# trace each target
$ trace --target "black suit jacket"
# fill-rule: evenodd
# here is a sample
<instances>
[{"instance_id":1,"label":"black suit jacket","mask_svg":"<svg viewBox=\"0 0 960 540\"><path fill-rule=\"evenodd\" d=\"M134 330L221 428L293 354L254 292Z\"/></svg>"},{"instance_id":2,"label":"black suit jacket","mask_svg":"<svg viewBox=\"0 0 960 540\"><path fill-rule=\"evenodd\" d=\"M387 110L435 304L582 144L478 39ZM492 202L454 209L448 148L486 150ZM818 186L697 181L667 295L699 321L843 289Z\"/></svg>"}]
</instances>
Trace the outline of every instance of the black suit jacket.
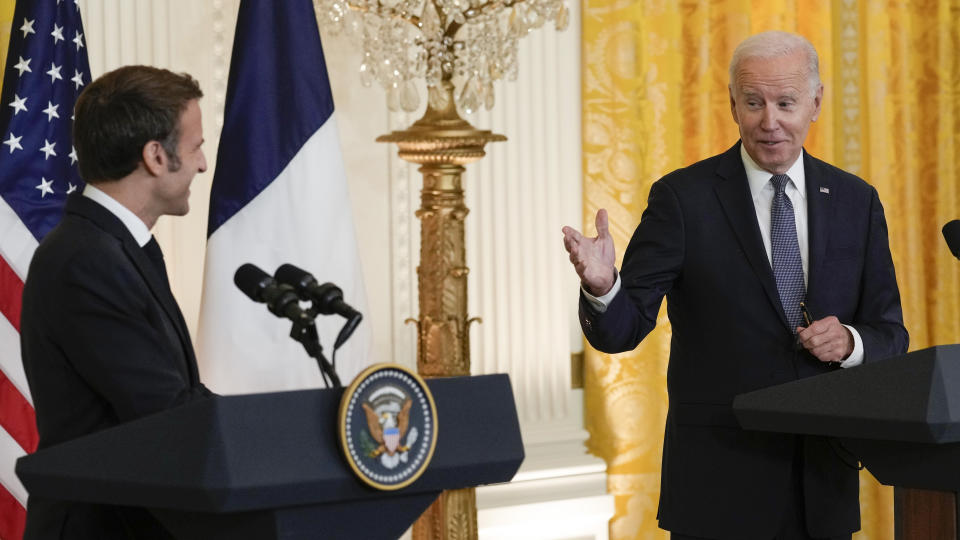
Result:
<instances>
[{"instance_id":1,"label":"black suit jacket","mask_svg":"<svg viewBox=\"0 0 960 540\"><path fill-rule=\"evenodd\" d=\"M21 321L21 352L36 414L40 449L210 395L199 380L197 366L188 330L166 280L118 218L92 200L75 193L67 201L63 221L44 238L34 254L24 288ZM167 538L164 529L143 510L72 503L30 497L28 504L26 539L85 538Z\"/></svg>"},{"instance_id":2,"label":"black suit jacket","mask_svg":"<svg viewBox=\"0 0 960 540\"><path fill-rule=\"evenodd\" d=\"M600 314L581 296L581 325L589 342L604 353L632 350L653 328L664 295L673 332L667 379L669 402L664 447L659 514L660 527L679 533L712 538L772 538L777 532L789 492L796 437L740 430L732 414L731 403L737 394L837 369L798 349L785 317L763 243L738 144L726 152L667 175L652 186L647 207L625 253L621 271L622 289ZM876 190L860 179L803 153L808 209L809 266L806 302L814 319L831 315L856 328L863 340L865 363L907 351L907 341L883 212ZM813 536L836 536L859 529L858 476L822 438L806 437L801 440L808 530Z\"/></svg>"}]
</instances>

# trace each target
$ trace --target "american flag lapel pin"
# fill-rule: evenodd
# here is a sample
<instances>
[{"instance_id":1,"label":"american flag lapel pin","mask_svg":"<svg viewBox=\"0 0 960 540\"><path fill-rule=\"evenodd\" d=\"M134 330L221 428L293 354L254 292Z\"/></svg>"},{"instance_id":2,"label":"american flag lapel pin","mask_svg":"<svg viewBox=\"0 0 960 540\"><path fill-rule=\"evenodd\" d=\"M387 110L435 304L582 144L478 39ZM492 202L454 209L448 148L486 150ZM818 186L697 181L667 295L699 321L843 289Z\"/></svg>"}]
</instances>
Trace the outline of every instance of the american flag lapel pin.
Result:
<instances>
[{"instance_id":1,"label":"american flag lapel pin","mask_svg":"<svg viewBox=\"0 0 960 540\"><path fill-rule=\"evenodd\" d=\"M820 193L829 194L830 192L829 188L821 186L819 189Z\"/></svg>"}]
</instances>

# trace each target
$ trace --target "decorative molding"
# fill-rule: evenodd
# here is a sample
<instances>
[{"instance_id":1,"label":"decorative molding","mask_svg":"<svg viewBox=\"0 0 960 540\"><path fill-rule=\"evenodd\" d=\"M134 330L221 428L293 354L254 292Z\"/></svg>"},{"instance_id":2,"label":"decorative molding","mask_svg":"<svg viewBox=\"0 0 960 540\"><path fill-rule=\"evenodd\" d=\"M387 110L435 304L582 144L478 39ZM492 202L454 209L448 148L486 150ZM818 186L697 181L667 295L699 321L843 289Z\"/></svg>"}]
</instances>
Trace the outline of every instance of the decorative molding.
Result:
<instances>
[{"instance_id":1,"label":"decorative molding","mask_svg":"<svg viewBox=\"0 0 960 540\"><path fill-rule=\"evenodd\" d=\"M223 126L223 119L225 108L225 98L229 73L230 57L232 46L228 46L226 39L227 24L234 25L238 7L231 3L231 12L227 13L224 0L213 0L211 4L212 16L211 28L212 32L212 45L211 49L212 57L213 102L214 122L218 138Z\"/></svg>"},{"instance_id":2,"label":"decorative molding","mask_svg":"<svg viewBox=\"0 0 960 540\"><path fill-rule=\"evenodd\" d=\"M396 144L385 145L389 152L388 163L388 175L391 194L390 202L391 210L391 242L392 314L391 325L393 337L393 350L392 361L411 367L416 366L417 350L417 326L406 322L410 317L417 318L417 264L419 249L420 223L413 212L419 205L420 176L415 166L398 158ZM404 129L415 121L416 117L409 113L400 112L388 114L388 132ZM382 105L386 107L385 97Z\"/></svg>"}]
</instances>

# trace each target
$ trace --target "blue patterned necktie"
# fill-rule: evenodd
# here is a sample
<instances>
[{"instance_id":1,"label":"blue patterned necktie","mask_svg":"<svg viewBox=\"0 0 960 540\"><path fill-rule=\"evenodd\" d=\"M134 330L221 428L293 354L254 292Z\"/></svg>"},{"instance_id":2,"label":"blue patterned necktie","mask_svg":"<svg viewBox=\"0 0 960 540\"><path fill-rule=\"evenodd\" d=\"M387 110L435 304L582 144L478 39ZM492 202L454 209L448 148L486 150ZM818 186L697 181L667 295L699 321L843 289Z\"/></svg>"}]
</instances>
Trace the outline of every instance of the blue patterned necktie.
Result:
<instances>
[{"instance_id":1,"label":"blue patterned necktie","mask_svg":"<svg viewBox=\"0 0 960 540\"><path fill-rule=\"evenodd\" d=\"M793 332L801 324L802 318L800 304L805 298L805 289L802 262L797 237L795 215L791 201L785 192L785 188L790 179L787 175L774 175L771 179L775 192L771 206L771 240L772 266L782 306L788 323Z\"/></svg>"}]
</instances>

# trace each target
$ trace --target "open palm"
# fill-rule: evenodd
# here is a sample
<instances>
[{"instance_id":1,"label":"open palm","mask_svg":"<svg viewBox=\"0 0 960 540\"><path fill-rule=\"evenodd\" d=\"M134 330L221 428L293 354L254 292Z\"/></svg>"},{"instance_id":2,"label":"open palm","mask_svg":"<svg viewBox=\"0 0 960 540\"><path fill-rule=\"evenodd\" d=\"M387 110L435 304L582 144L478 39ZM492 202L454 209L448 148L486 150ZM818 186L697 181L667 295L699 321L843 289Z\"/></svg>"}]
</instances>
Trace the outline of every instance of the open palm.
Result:
<instances>
[{"instance_id":1,"label":"open palm","mask_svg":"<svg viewBox=\"0 0 960 540\"><path fill-rule=\"evenodd\" d=\"M597 232L597 237L585 237L579 231L568 226L563 228L564 240L564 246L584 288L594 296L601 296L610 291L615 281L615 248L612 236L609 234L607 213L605 209L599 209L595 221Z\"/></svg>"}]
</instances>

